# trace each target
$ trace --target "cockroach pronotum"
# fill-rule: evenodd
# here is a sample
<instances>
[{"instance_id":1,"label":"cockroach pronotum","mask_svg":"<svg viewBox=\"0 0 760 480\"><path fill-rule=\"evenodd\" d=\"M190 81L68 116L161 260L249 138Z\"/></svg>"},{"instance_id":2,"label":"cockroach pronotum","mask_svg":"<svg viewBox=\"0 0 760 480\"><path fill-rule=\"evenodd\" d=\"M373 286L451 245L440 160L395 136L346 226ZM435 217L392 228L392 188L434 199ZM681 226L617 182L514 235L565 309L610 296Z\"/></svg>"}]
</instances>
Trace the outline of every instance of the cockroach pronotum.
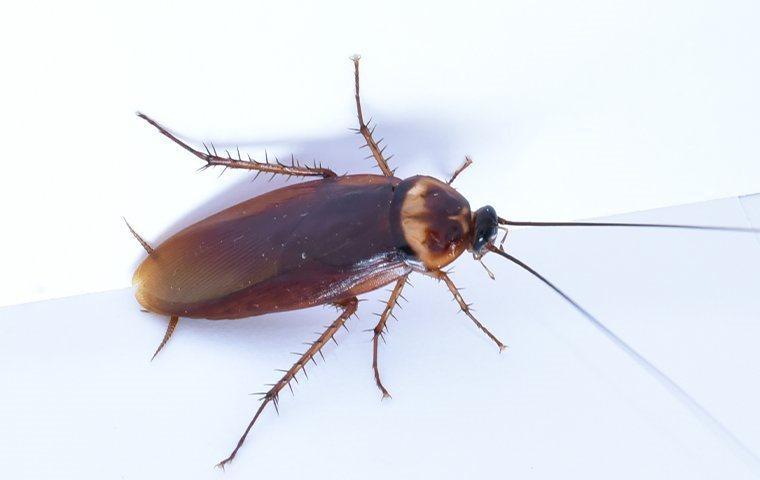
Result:
<instances>
[{"instance_id":1,"label":"cockroach pronotum","mask_svg":"<svg viewBox=\"0 0 760 480\"><path fill-rule=\"evenodd\" d=\"M220 468L233 460L257 420L270 402L277 408L279 395L357 310L358 296L393 283L392 291L372 334L374 380L383 397L390 395L381 380L378 365L378 342L411 273L417 272L442 281L468 318L502 350L506 347L475 316L444 268L468 250L478 262L488 253L495 253L525 270L552 289L682 401L744 452L755 457L739 440L677 384L540 273L503 249L504 239L497 245L497 234L513 226L544 227L640 227L759 233L760 229L670 224L511 221L498 216L491 205L472 211L467 200L451 184L472 162L468 157L446 182L422 174L405 179L395 178L380 143L373 138L374 129L364 120L359 92L359 56L353 56L355 99L359 133L383 174L349 174L340 176L321 165L286 164L218 154L214 148L195 149L145 114L137 114L165 136L206 163L202 168L217 166L277 175L318 178L271 191L226 209L183 229L154 249L129 227L148 255L133 274L137 300L146 310L170 317L165 335L153 357L166 345L181 318L236 319L321 305L335 305L341 313L267 392L263 393L261 404L229 456L219 463Z\"/></svg>"}]
</instances>

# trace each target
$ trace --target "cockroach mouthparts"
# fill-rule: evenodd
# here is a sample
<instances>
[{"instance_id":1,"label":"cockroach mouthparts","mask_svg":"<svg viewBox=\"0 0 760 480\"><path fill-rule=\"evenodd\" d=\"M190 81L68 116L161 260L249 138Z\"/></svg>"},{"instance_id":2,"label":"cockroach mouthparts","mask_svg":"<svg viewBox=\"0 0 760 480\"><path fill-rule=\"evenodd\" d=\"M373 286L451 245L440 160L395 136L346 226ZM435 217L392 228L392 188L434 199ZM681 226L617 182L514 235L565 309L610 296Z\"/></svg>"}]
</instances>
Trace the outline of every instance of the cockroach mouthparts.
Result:
<instances>
[{"instance_id":1,"label":"cockroach mouthparts","mask_svg":"<svg viewBox=\"0 0 760 480\"><path fill-rule=\"evenodd\" d=\"M477 261L492 251L535 276L563 298L672 393L730 441L735 448L755 458L753 453L677 384L542 275L495 243L498 232L512 226L557 227L645 227L758 233L755 229L711 226L569 222L521 222L502 219L490 205L473 211L465 198L451 184L473 162L468 156L447 182L421 175L404 179L396 178L384 155L385 147L373 138L374 127L364 122L359 91L359 57L354 55L355 97L360 136L383 174L339 175L321 165L302 165L292 158L289 164L255 160L232 155L220 156L213 146L198 151L145 114L137 114L171 140L206 163L202 168L219 166L275 175L318 178L277 189L237 204L185 228L154 248L129 227L148 254L133 275L137 299L144 309L170 317L166 332L153 357L166 345L181 318L236 319L327 304L338 307L339 315L262 397L261 404L231 453L217 465L222 467L234 459L256 421L271 402L277 409L279 395L334 336L350 316L357 312L358 296L393 283L392 292L373 331L373 370L375 382L383 397L390 396L381 380L378 365L378 342L412 272L437 278L448 288L464 314L503 351L506 347L475 316L444 268L468 250Z\"/></svg>"}]
</instances>

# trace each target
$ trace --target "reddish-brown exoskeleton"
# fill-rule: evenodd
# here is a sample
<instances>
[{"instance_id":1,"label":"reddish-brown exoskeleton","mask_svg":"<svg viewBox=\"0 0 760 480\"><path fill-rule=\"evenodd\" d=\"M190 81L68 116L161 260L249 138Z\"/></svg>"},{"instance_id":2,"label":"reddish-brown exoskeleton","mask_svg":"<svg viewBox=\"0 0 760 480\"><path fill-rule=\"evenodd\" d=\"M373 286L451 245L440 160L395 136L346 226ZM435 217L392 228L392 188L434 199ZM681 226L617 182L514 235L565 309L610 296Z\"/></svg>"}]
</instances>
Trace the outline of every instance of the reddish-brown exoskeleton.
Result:
<instances>
[{"instance_id":1,"label":"reddish-brown exoskeleton","mask_svg":"<svg viewBox=\"0 0 760 480\"><path fill-rule=\"evenodd\" d=\"M381 381L377 361L379 339L411 272L419 272L443 281L463 311L502 351L506 346L473 316L472 312L444 268L468 250L478 260L488 252L495 252L530 272L562 296L624 350L690 404L712 417L667 377L549 281L494 243L499 229L512 225L551 226L597 226L691 228L713 230L754 231L750 229L672 225L534 222L514 222L500 218L490 205L472 212L468 201L451 186L455 178L472 163L468 157L447 183L428 176L396 179L371 129L364 121L359 94L359 56L353 59L358 128L383 175L338 175L324 167L263 162L217 155L213 149L196 150L146 115L139 115L174 142L206 162L206 166L219 166L318 179L277 189L228 208L179 232L154 249L132 230L149 255L133 274L137 300L145 309L171 317L167 331L154 356L166 345L180 318L235 319L326 304L339 306L340 314L261 399L262 403L232 452L219 466L232 461L258 417L270 402L276 406L279 394L357 310L358 296L392 283L393 290L374 330L372 367L377 386L385 398L389 394Z\"/></svg>"}]
</instances>

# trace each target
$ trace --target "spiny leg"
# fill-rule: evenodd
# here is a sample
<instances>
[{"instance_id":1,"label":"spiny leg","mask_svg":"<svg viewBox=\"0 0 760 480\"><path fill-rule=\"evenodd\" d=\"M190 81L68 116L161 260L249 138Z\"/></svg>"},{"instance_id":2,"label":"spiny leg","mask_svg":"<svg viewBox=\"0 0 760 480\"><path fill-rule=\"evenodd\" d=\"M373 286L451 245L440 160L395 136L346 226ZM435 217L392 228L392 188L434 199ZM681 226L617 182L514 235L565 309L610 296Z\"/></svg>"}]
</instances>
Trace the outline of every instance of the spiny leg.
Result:
<instances>
[{"instance_id":1,"label":"spiny leg","mask_svg":"<svg viewBox=\"0 0 760 480\"><path fill-rule=\"evenodd\" d=\"M192 154L206 162L205 168L212 166L222 166L226 168L236 168L258 171L257 176L261 173L270 173L274 176L278 174L300 177L337 177L333 171L320 165L309 166L299 164L292 156L290 165L284 164L277 160L273 163L269 162L268 158L263 162L254 161L249 155L247 160L243 160L238 149L237 158L233 158L228 151L226 157L218 155L212 143L210 151L205 144L206 152L201 152L179 139L156 121L144 114L138 113L139 117L145 120L156 128L165 136Z\"/></svg>"},{"instance_id":2,"label":"spiny leg","mask_svg":"<svg viewBox=\"0 0 760 480\"><path fill-rule=\"evenodd\" d=\"M471 312L470 305L465 302L458 289L448 275L442 271L434 271L430 273L433 277L443 281L447 286L462 310L475 324L483 332L492 340L496 343L499 348L500 352L506 349L506 345L505 345L487 329L484 325L479 322Z\"/></svg>"},{"instance_id":3,"label":"spiny leg","mask_svg":"<svg viewBox=\"0 0 760 480\"><path fill-rule=\"evenodd\" d=\"M177 316L171 316L164 337L150 360L152 361L167 343L171 337L178 323L179 317Z\"/></svg>"},{"instance_id":4,"label":"spiny leg","mask_svg":"<svg viewBox=\"0 0 760 480\"><path fill-rule=\"evenodd\" d=\"M467 168L473 163L472 159L468 156L465 156L465 159L462 165L455 171L451 177L447 182L447 184L451 185L456 178Z\"/></svg>"},{"instance_id":5,"label":"spiny leg","mask_svg":"<svg viewBox=\"0 0 760 480\"><path fill-rule=\"evenodd\" d=\"M382 383L380 377L378 366L378 348L379 340L385 330L386 323L388 319L392 314L393 307L398 304L398 298L401 297L401 293L407 281L408 274L398 280L391 293L391 295L387 302L384 310L380 316L380 320L374 328L373 343L373 360L372 365L376 384L382 394L382 398L387 398L391 396Z\"/></svg>"},{"instance_id":6,"label":"spiny leg","mask_svg":"<svg viewBox=\"0 0 760 480\"><path fill-rule=\"evenodd\" d=\"M290 382L295 379L296 374L303 370L306 364L315 357L329 340L333 339L334 334L343 326L348 318L356 312L358 301L355 297L339 305L343 310L336 320L313 342L309 344L309 348L301 355L299 359L283 376L269 391L263 394L262 403L256 412L231 454L217 465L221 468L234 459L239 449L240 449L253 426L267 405L271 402L277 410L280 391L287 386L290 386Z\"/></svg>"},{"instance_id":7,"label":"spiny leg","mask_svg":"<svg viewBox=\"0 0 760 480\"><path fill-rule=\"evenodd\" d=\"M373 139L374 126L371 130L363 120L362 108L360 98L359 67L359 61L361 57L357 55L350 57L354 64L355 93L355 97L359 126L358 131L364 138L367 146L370 150L380 169L385 176L393 176L393 172L388 165L387 159L382 156L386 147L380 148L379 144L383 141L381 140L377 142Z\"/></svg>"}]
</instances>

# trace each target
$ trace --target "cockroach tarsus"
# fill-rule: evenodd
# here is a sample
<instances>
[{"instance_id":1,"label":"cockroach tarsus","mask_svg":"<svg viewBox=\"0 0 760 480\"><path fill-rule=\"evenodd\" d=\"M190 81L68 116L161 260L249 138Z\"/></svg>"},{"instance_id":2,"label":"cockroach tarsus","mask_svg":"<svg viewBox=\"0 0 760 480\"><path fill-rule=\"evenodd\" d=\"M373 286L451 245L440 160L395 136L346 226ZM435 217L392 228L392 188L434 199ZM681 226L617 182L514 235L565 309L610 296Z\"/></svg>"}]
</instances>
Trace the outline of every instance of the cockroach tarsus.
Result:
<instances>
[{"instance_id":1,"label":"cockroach tarsus","mask_svg":"<svg viewBox=\"0 0 760 480\"><path fill-rule=\"evenodd\" d=\"M680 400L718 431L734 448L760 465L755 454L682 388L540 273L504 250L504 240L510 226L549 227L646 227L759 233L756 229L690 225L576 222L524 222L502 219L490 205L471 212L468 201L451 186L456 178L473 163L468 156L446 183L426 175L397 179L384 154L386 148L373 138L375 127L364 120L359 87L359 56L353 56L356 110L359 127L355 129L383 175L339 175L322 165L303 165L291 157L290 164L270 160L267 154L263 162L237 155L220 156L212 144L201 151L189 145L145 114L137 114L165 136L206 163L200 169L216 166L291 177L315 177L319 179L298 183L257 196L206 218L173 235L154 249L127 224L148 255L133 274L137 300L145 310L169 316L167 331L152 358L168 343L180 318L234 319L323 305L335 305L341 313L298 357L297 361L262 396L261 403L230 455L217 465L222 468L233 460L262 412L270 403L278 410L279 393L295 379L325 346L358 308L358 296L387 285L395 284L372 332L372 366L375 382L384 399L391 395L381 380L378 363L379 340L384 340L384 331L411 273L423 273L444 283L465 315L502 351L507 347L479 321L444 268L468 250L493 279L493 273L481 262L484 255L494 252L537 278L559 295ZM506 233L498 247L495 243L500 229Z\"/></svg>"},{"instance_id":2,"label":"cockroach tarsus","mask_svg":"<svg viewBox=\"0 0 760 480\"><path fill-rule=\"evenodd\" d=\"M398 303L398 299L403 297L401 293L404 287L408 282L408 274L398 279L394 287L383 311L379 316L380 318L373 330L373 358L372 365L375 381L382 394L382 398L390 398L390 394L383 384L380 377L377 359L378 355L379 339L382 338L384 342L384 333L386 330L386 324L389 317L393 315L392 311Z\"/></svg>"}]
</instances>

